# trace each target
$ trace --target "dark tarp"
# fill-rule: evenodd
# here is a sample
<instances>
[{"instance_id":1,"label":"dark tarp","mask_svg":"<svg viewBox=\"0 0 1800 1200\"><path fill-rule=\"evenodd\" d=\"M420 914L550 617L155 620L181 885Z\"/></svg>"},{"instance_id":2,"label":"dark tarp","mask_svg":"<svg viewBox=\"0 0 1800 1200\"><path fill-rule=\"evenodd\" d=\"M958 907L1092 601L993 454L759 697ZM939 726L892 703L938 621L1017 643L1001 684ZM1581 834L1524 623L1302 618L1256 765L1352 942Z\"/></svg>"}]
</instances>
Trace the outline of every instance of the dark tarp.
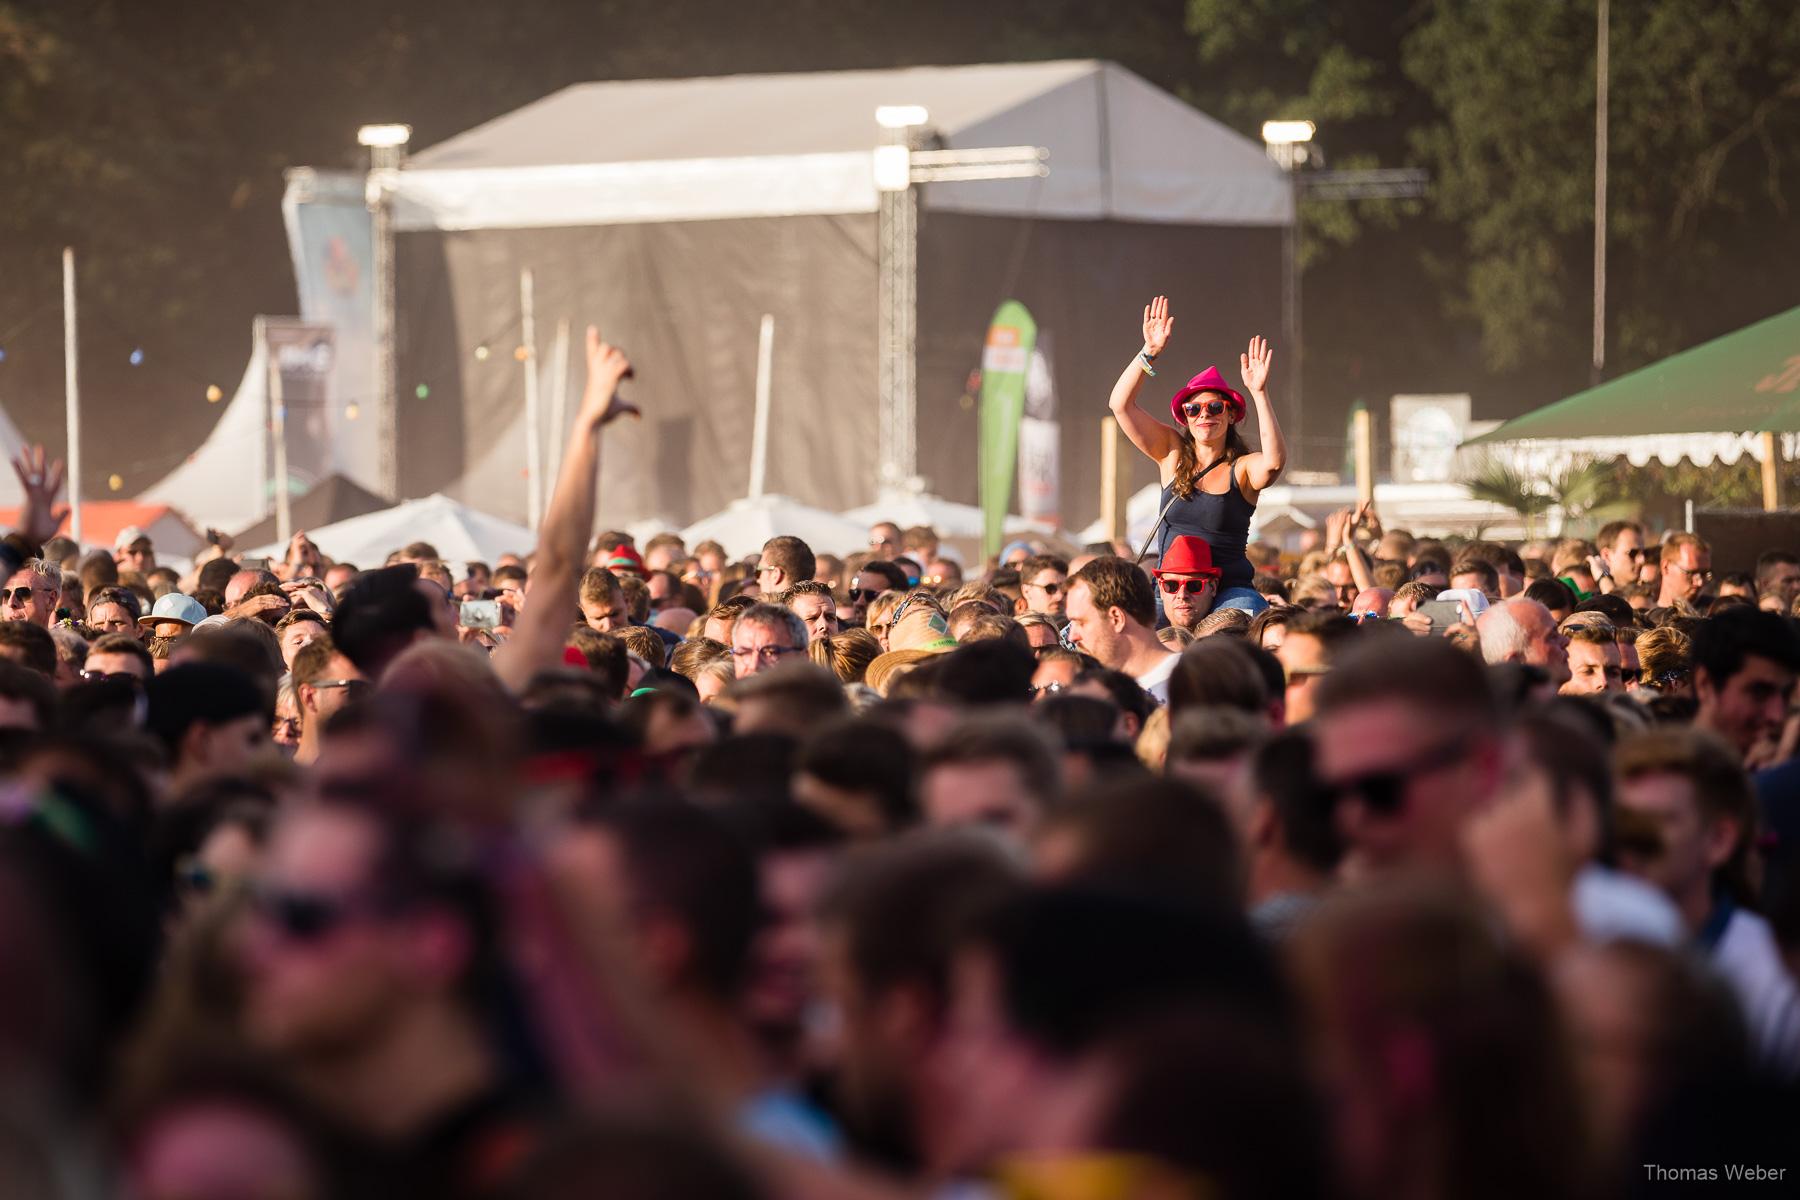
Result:
<instances>
[{"instance_id":1,"label":"dark tarp","mask_svg":"<svg viewBox=\"0 0 1800 1200\"><path fill-rule=\"evenodd\" d=\"M401 482L407 496L443 490L487 511L516 516L524 512L521 366L512 353L519 340L519 270L534 269L539 352L548 358L558 319L571 321L569 412L578 404L582 380L581 331L590 321L631 353L640 377L626 387L646 419L610 429L602 467L600 521L613 525L655 516L683 525L746 493L758 323L764 311L776 315L768 488L838 511L869 502L876 494L876 280L874 215L692 221L661 224L403 234L399 239ZM1063 431L1063 516L1072 529L1098 514L1099 428L1111 386L1140 343L1141 306L1157 291L1168 293L1178 320L1173 346L1143 390L1143 403L1160 416L1180 383L1213 362L1232 379L1250 334L1265 332L1280 351L1280 228L1053 220L922 212L919 245L918 468L933 490L953 500L976 501L976 413L961 403L994 309L1006 298L1019 299L1056 338L1055 370ZM1153 465L1130 451L1132 487L1153 478Z\"/></svg>"},{"instance_id":2,"label":"dark tarp","mask_svg":"<svg viewBox=\"0 0 1800 1200\"><path fill-rule=\"evenodd\" d=\"M296 531L322 528L340 521L386 508L389 504L380 497L340 475L333 474L320 481L302 495L290 500L291 526ZM234 534L234 543L241 548L255 547L274 542L278 535L275 518L270 516Z\"/></svg>"}]
</instances>

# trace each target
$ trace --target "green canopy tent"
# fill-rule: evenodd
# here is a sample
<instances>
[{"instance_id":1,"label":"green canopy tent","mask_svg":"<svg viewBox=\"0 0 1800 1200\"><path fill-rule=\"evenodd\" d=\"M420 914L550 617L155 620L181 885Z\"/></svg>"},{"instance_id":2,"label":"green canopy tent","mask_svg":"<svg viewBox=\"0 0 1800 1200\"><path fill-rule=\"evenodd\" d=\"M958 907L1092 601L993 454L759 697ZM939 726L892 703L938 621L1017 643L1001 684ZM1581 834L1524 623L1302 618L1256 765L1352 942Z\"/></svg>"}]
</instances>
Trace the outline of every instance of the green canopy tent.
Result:
<instances>
[{"instance_id":1,"label":"green canopy tent","mask_svg":"<svg viewBox=\"0 0 1800 1200\"><path fill-rule=\"evenodd\" d=\"M1624 457L1639 467L1654 459L1671 465L1685 458L1697 464L1734 463L1746 453L1765 464L1765 503L1773 508L1772 484L1777 453L1792 456L1800 426L1800 308L1795 308L1523 415L1463 444L1514 459L1518 468L1548 474L1577 457Z\"/></svg>"}]
</instances>

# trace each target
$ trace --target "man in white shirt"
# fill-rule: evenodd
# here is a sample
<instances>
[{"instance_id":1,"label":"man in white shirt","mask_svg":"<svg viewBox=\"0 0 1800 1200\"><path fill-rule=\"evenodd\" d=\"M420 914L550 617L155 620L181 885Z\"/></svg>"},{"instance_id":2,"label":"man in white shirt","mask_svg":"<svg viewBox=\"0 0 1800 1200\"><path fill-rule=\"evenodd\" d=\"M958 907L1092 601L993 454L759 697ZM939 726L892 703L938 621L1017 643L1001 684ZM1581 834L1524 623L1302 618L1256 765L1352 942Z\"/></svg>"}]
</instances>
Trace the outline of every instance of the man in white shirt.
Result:
<instances>
[{"instance_id":1,"label":"man in white shirt","mask_svg":"<svg viewBox=\"0 0 1800 1200\"><path fill-rule=\"evenodd\" d=\"M1179 657L1162 644L1155 634L1155 599L1149 577L1137 566L1117 557L1100 557L1088 563L1069 580L1066 610L1072 639L1080 649L1096 658L1103 666L1128 673L1161 704L1167 704L1169 679Z\"/></svg>"},{"instance_id":2,"label":"man in white shirt","mask_svg":"<svg viewBox=\"0 0 1800 1200\"><path fill-rule=\"evenodd\" d=\"M1693 941L1738 998L1760 1059L1788 1078L1800 1071L1800 994L1783 961L1767 920L1739 905L1750 892L1748 861L1756 823L1752 789L1732 749L1712 734L1694 728L1664 727L1621 744L1617 756L1619 808L1655 830L1660 844L1653 850L1622 850L1621 866L1663 889L1674 902Z\"/></svg>"}]
</instances>

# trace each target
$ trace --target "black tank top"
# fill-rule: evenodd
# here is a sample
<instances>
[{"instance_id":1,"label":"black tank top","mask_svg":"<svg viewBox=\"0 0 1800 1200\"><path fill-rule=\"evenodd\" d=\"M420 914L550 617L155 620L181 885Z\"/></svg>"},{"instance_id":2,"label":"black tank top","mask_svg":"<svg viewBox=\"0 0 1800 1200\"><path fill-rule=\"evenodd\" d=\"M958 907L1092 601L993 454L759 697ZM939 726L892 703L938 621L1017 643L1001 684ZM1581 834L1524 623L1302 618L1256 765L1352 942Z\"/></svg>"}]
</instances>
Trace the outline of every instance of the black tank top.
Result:
<instances>
[{"instance_id":1,"label":"black tank top","mask_svg":"<svg viewBox=\"0 0 1800 1200\"><path fill-rule=\"evenodd\" d=\"M1159 559L1175 537L1186 535L1201 537L1209 545L1215 567L1221 571L1220 589L1251 586L1254 571L1245 553L1250 521L1256 506L1242 495L1235 480L1235 471L1228 467L1229 483L1226 493L1213 494L1203 491L1198 485L1219 463L1215 462L1197 477L1192 497L1173 499L1172 483L1161 488L1161 502L1167 511L1157 550Z\"/></svg>"}]
</instances>

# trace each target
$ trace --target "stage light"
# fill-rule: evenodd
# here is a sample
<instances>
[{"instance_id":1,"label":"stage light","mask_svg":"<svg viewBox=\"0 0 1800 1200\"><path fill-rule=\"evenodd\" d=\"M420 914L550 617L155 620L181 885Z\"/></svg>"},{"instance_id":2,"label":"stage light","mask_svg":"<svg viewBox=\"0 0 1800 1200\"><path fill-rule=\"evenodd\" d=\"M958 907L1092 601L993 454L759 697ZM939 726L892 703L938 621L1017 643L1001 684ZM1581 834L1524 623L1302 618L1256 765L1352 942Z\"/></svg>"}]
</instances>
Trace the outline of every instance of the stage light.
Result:
<instances>
[{"instance_id":1,"label":"stage light","mask_svg":"<svg viewBox=\"0 0 1800 1200\"><path fill-rule=\"evenodd\" d=\"M377 148L390 148L404 146L409 142L412 130L410 125L393 123L366 125L359 128L358 135L358 143L366 147Z\"/></svg>"},{"instance_id":2,"label":"stage light","mask_svg":"<svg viewBox=\"0 0 1800 1200\"><path fill-rule=\"evenodd\" d=\"M893 129L902 129L925 125L930 118L926 107L915 105L884 105L876 108L876 121L882 128Z\"/></svg>"},{"instance_id":3,"label":"stage light","mask_svg":"<svg viewBox=\"0 0 1800 1200\"><path fill-rule=\"evenodd\" d=\"M360 407L354 402L346 404L344 411L345 420L354 421L358 419L360 415Z\"/></svg>"},{"instance_id":4,"label":"stage light","mask_svg":"<svg viewBox=\"0 0 1800 1200\"><path fill-rule=\"evenodd\" d=\"M108 476L108 486L111 491L116 492L121 491L125 483L119 474L114 473Z\"/></svg>"},{"instance_id":5,"label":"stage light","mask_svg":"<svg viewBox=\"0 0 1800 1200\"><path fill-rule=\"evenodd\" d=\"M430 390L428 385L424 383L419 383L415 389L415 395L418 399L423 400L428 398L430 394Z\"/></svg>"},{"instance_id":6,"label":"stage light","mask_svg":"<svg viewBox=\"0 0 1800 1200\"><path fill-rule=\"evenodd\" d=\"M222 389L216 385L209 385L206 390L205 396L208 403L218 403L223 397Z\"/></svg>"},{"instance_id":7,"label":"stage light","mask_svg":"<svg viewBox=\"0 0 1800 1200\"><path fill-rule=\"evenodd\" d=\"M477 361L486 361L489 357L491 352L489 347L485 344L480 344L474 350L474 356Z\"/></svg>"},{"instance_id":8,"label":"stage light","mask_svg":"<svg viewBox=\"0 0 1800 1200\"><path fill-rule=\"evenodd\" d=\"M145 359L145 354L141 348L135 348L129 353L128 360L131 366L136 366L141 365Z\"/></svg>"},{"instance_id":9,"label":"stage light","mask_svg":"<svg viewBox=\"0 0 1800 1200\"><path fill-rule=\"evenodd\" d=\"M1266 145L1287 145L1312 141L1315 131L1315 124L1309 120L1273 120L1264 122L1262 126L1262 138Z\"/></svg>"}]
</instances>

